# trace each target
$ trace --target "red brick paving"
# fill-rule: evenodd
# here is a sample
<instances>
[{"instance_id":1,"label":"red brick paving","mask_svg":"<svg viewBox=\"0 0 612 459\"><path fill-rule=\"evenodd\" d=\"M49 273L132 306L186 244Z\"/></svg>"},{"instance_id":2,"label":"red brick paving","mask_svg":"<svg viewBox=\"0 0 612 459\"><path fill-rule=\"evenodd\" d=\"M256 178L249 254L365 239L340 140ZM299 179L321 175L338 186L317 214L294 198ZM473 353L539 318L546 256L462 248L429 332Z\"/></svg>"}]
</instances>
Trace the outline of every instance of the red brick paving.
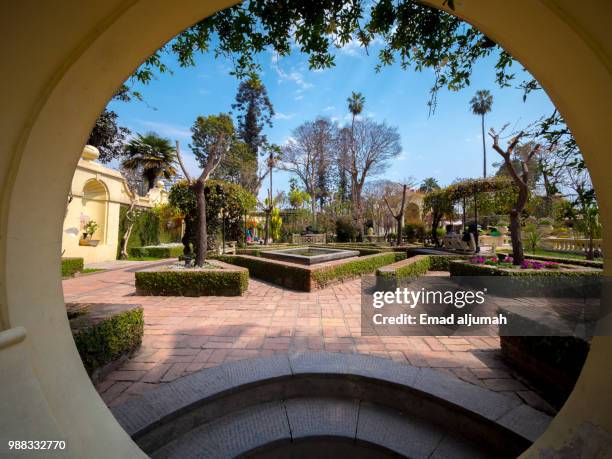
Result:
<instances>
[{"instance_id":1,"label":"red brick paving","mask_svg":"<svg viewBox=\"0 0 612 459\"><path fill-rule=\"evenodd\" d=\"M500 359L499 339L490 337L397 337L360 335L360 283L358 279L312 292L295 292L250 278L248 291L241 297L171 297L135 296L133 270L120 269L63 281L65 302L137 303L143 305L145 316L145 329L141 348L130 360L96 386L105 403L112 406L138 396L145 391L199 370L232 361L295 351L321 351L369 354L420 367L429 367L474 384L515 397L541 410L552 411L545 401Z\"/></svg>"}]
</instances>

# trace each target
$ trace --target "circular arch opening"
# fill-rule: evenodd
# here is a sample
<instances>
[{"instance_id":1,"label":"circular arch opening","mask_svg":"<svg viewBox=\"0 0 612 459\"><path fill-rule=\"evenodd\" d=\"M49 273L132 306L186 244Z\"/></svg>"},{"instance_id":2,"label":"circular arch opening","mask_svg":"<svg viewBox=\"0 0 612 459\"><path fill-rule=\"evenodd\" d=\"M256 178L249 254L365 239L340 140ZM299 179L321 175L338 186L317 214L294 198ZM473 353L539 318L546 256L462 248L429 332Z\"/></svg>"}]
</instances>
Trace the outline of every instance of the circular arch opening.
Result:
<instances>
[{"instance_id":1,"label":"circular arch opening","mask_svg":"<svg viewBox=\"0 0 612 459\"><path fill-rule=\"evenodd\" d=\"M25 37L39 27L39 35L50 37L47 48L27 44L20 48L21 55L10 55L16 66L29 63L29 68L40 71L28 81L18 82L13 75L3 75L4 88L14 88L13 94L6 93L4 110L14 109L2 145L4 170L2 212L2 254L4 270L1 317L3 329L24 327L26 335L23 346L28 384L22 384L19 389L31 395L33 406L41 410L41 422L27 425L31 432L54 432L70 440L75 455L135 456L139 451L112 418L90 384L72 342L64 312L59 272L48 268L59 264L61 219L72 172L92 123L116 88L144 58L185 27L232 3L223 1L203 2L187 0L181 3L103 2L88 5L66 4L65 9L43 6L37 15L46 22L26 24L25 6L15 6L6 17L14 20L3 29L8 36ZM491 37L518 59L540 82L567 121L582 150L600 200L606 241L610 241L612 190L606 184L606 171L611 170L606 136L612 103L609 56L605 24L611 13L609 4L600 1L595 9L569 3L555 10L546 3L522 2L510 5L500 0L477 4L457 4L456 14ZM612 377L605 358L612 346L610 338L595 338L591 353L572 397L535 448L557 447L589 423L596 429L610 429L612 418L606 409L612 402L608 389ZM31 184L37 183L47 191L40 196ZM39 167L51 153L55 159L44 168ZM74 105L74 100L89 100L86 107ZM425 2L441 9L443 1ZM40 212L30 212L33 201ZM33 269L30 259L39 261ZM608 255L610 242L604 242ZM79 20L71 21L77 11ZM17 385L17 378L7 382Z\"/></svg>"}]
</instances>

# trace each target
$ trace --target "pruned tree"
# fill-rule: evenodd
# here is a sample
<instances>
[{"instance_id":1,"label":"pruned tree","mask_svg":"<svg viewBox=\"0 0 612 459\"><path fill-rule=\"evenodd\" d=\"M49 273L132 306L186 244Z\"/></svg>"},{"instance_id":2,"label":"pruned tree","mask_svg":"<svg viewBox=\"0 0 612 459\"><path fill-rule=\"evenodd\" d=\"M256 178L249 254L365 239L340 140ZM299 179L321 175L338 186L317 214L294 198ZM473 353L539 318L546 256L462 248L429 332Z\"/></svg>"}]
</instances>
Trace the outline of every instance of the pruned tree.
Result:
<instances>
[{"instance_id":1,"label":"pruned tree","mask_svg":"<svg viewBox=\"0 0 612 459\"><path fill-rule=\"evenodd\" d=\"M354 122L352 147L349 151L349 155L345 158L338 158L339 167L347 171L351 181L351 199L353 219L355 225L363 237L364 233L362 191L367 179L381 174L388 168L390 160L397 157L401 152L400 136L396 127L388 126L385 122L381 123L366 118Z\"/></svg>"},{"instance_id":2,"label":"pruned tree","mask_svg":"<svg viewBox=\"0 0 612 459\"><path fill-rule=\"evenodd\" d=\"M396 190L400 187L401 191L401 199L399 205L390 203L390 197L392 194L390 187L386 187L385 193L383 199L389 211L396 222L397 234L396 245L400 246L402 242L403 228L405 211L407 202L406 203L409 185L405 180L403 184L392 183L392 187Z\"/></svg>"},{"instance_id":3,"label":"pruned tree","mask_svg":"<svg viewBox=\"0 0 612 459\"><path fill-rule=\"evenodd\" d=\"M513 154L519 146L519 142L526 136L526 132L522 131L512 137L504 150L499 144L500 133L503 131L503 127L499 134L491 127L489 134L493 140L493 148L503 159L505 168L512 179L518 190L517 198L509 212L511 237L513 253L513 264L520 265L524 260L524 254L521 230L521 216L529 197L529 190L530 172L528 164L540 153L541 145L538 143L531 142L521 145L521 151L519 157L513 160Z\"/></svg>"},{"instance_id":4,"label":"pruned tree","mask_svg":"<svg viewBox=\"0 0 612 459\"><path fill-rule=\"evenodd\" d=\"M184 164L180 152L178 140L176 145L177 158L186 179L195 192L198 215L198 223L196 231L196 247L195 266L203 266L205 262L207 249L206 202L206 182L217 167L231 146L234 134L233 123L229 115L223 113L205 117L199 116L192 127L192 141L191 148L199 162L201 169L200 175L196 178L192 178Z\"/></svg>"}]
</instances>

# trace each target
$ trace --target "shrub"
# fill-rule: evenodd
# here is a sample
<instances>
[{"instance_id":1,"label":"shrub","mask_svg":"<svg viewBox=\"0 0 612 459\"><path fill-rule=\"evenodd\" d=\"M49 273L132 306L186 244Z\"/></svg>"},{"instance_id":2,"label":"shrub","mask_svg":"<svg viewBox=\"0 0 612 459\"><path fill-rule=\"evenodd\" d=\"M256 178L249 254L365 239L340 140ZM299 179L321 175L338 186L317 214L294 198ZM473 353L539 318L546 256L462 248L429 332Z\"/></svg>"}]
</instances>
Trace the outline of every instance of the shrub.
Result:
<instances>
[{"instance_id":1,"label":"shrub","mask_svg":"<svg viewBox=\"0 0 612 459\"><path fill-rule=\"evenodd\" d=\"M135 222L127 246L129 254L132 247L152 246L160 243L160 218L151 210L140 210L134 213ZM123 246L123 239L127 224L126 214L129 207L122 204L120 207L119 224L117 254L118 260Z\"/></svg>"},{"instance_id":2,"label":"shrub","mask_svg":"<svg viewBox=\"0 0 612 459\"><path fill-rule=\"evenodd\" d=\"M340 264L324 267L317 269L313 272L312 276L317 285L322 287L327 285L334 281L347 279L353 277L359 276L363 274L374 272L378 268L395 262L403 256L405 259L405 254L400 252L387 252L361 257L355 260Z\"/></svg>"},{"instance_id":3,"label":"shrub","mask_svg":"<svg viewBox=\"0 0 612 459\"><path fill-rule=\"evenodd\" d=\"M426 255L418 255L380 268L376 271L376 275L383 278L394 278L398 279L402 278L419 276L424 274L430 269L430 257Z\"/></svg>"},{"instance_id":4,"label":"shrub","mask_svg":"<svg viewBox=\"0 0 612 459\"><path fill-rule=\"evenodd\" d=\"M248 271L239 269L194 269L183 270L169 270L165 269L140 271L135 273L136 290L138 295L173 296L188 296L192 297L203 296L240 296L248 287Z\"/></svg>"},{"instance_id":5,"label":"shrub","mask_svg":"<svg viewBox=\"0 0 612 459\"><path fill-rule=\"evenodd\" d=\"M125 355L129 355L141 345L144 327L143 309L139 306L135 307L130 305L131 309L120 312L96 323L86 325L89 320L87 312L70 321L73 329L73 337L78 351L85 367L90 376L98 369Z\"/></svg>"},{"instance_id":6,"label":"shrub","mask_svg":"<svg viewBox=\"0 0 612 459\"><path fill-rule=\"evenodd\" d=\"M307 291L311 291L312 287L311 282L310 270L304 267L293 266L251 256L227 255L221 255L216 258L227 263L247 268L250 275L256 278L261 279L279 285L296 290Z\"/></svg>"},{"instance_id":7,"label":"shrub","mask_svg":"<svg viewBox=\"0 0 612 459\"><path fill-rule=\"evenodd\" d=\"M137 258L158 258L162 259L169 258L177 258L183 255L183 246L149 246L145 247L130 247L129 252L130 257Z\"/></svg>"},{"instance_id":8,"label":"shrub","mask_svg":"<svg viewBox=\"0 0 612 459\"><path fill-rule=\"evenodd\" d=\"M357 230L353 223L349 217L339 217L336 221L336 242L348 242L355 241L357 234Z\"/></svg>"},{"instance_id":9,"label":"shrub","mask_svg":"<svg viewBox=\"0 0 612 459\"><path fill-rule=\"evenodd\" d=\"M82 272L84 267L84 259L79 257L67 257L61 259L61 273L62 277L70 277L79 272Z\"/></svg>"},{"instance_id":10,"label":"shrub","mask_svg":"<svg viewBox=\"0 0 612 459\"><path fill-rule=\"evenodd\" d=\"M406 223L403 229L403 233L409 242L420 241L424 239L426 229L423 223Z\"/></svg>"}]
</instances>

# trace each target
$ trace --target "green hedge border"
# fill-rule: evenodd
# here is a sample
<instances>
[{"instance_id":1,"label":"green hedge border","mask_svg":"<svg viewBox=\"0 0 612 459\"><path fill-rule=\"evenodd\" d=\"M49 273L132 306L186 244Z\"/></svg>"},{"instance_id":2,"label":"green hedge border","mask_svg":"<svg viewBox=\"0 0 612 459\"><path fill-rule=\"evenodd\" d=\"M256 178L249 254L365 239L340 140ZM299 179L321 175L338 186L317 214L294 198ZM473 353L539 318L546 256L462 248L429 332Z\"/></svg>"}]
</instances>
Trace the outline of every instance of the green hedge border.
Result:
<instances>
[{"instance_id":1,"label":"green hedge border","mask_svg":"<svg viewBox=\"0 0 612 459\"><path fill-rule=\"evenodd\" d=\"M132 247L128 249L129 256L133 258L158 258L162 259L171 258L177 258L183 254L183 246L174 246L170 247L156 246L147 246L143 247Z\"/></svg>"},{"instance_id":2,"label":"green hedge border","mask_svg":"<svg viewBox=\"0 0 612 459\"><path fill-rule=\"evenodd\" d=\"M66 257L61 259L61 273L62 277L71 277L78 273L82 272L84 268L84 259L81 257Z\"/></svg>"},{"instance_id":3,"label":"green hedge border","mask_svg":"<svg viewBox=\"0 0 612 459\"><path fill-rule=\"evenodd\" d=\"M166 269L141 271L135 273L136 295L173 296L185 296L189 297L210 296L240 296L247 290L249 275L248 270L218 268L220 269L184 270L164 270Z\"/></svg>"},{"instance_id":4,"label":"green hedge border","mask_svg":"<svg viewBox=\"0 0 612 459\"><path fill-rule=\"evenodd\" d=\"M540 261L550 261L565 264L575 265L579 266L596 268L603 269L603 262L590 260L586 260L570 258L565 258L561 256L555 257L551 256L526 254L524 258Z\"/></svg>"},{"instance_id":5,"label":"green hedge border","mask_svg":"<svg viewBox=\"0 0 612 459\"><path fill-rule=\"evenodd\" d=\"M473 264L466 261L458 260L452 260L449 265L449 270L452 276L497 276L520 277L601 277L603 272L592 270L577 270L573 271L561 270L538 270L516 269L499 269L493 266L481 264ZM571 263L563 263L569 265Z\"/></svg>"},{"instance_id":6,"label":"green hedge border","mask_svg":"<svg viewBox=\"0 0 612 459\"><path fill-rule=\"evenodd\" d=\"M78 351L85 367L90 376L98 369L120 358L125 355L129 355L140 347L144 330L144 316L142 306L137 308L122 312L82 330L74 332L73 337Z\"/></svg>"},{"instance_id":7,"label":"green hedge border","mask_svg":"<svg viewBox=\"0 0 612 459\"><path fill-rule=\"evenodd\" d=\"M385 252L366 256L339 264L334 264L330 266L297 266L267 259L262 259L254 256L236 255L221 255L216 258L227 263L247 268L250 275L256 278L295 290L304 291L309 291L329 285L333 282L337 282L373 272L378 268L405 258L405 253Z\"/></svg>"}]
</instances>

